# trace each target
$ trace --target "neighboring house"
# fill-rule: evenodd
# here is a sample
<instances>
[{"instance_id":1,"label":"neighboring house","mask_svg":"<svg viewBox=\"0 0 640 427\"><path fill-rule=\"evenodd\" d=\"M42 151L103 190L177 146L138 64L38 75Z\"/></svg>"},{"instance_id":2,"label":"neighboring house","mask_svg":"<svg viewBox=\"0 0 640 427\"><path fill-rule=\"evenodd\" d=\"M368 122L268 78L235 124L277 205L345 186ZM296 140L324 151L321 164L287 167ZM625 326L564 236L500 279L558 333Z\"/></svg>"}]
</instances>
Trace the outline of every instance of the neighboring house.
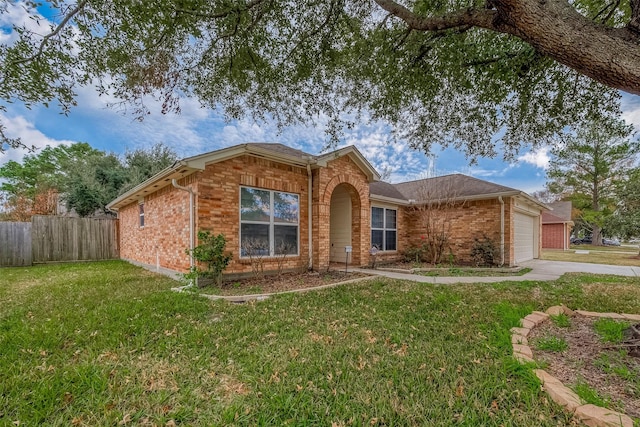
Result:
<instances>
[{"instance_id":1,"label":"neighboring house","mask_svg":"<svg viewBox=\"0 0 640 427\"><path fill-rule=\"evenodd\" d=\"M548 205L553 211L545 211L542 215L542 247L545 248L568 250L570 245L570 237L574 223L571 218L572 210L572 202L568 201L549 203Z\"/></svg>"},{"instance_id":2,"label":"neighboring house","mask_svg":"<svg viewBox=\"0 0 640 427\"><path fill-rule=\"evenodd\" d=\"M346 246L352 247L348 263L359 266L369 264L372 244L380 247L380 257L397 257L412 245L419 245L422 228L416 211L424 200L422 196L441 197L436 189L455 188L447 197L456 199L451 216L451 241L457 261L468 262L474 237L488 236L496 241L506 265L538 257L540 245L540 214L546 207L523 192L462 175L455 175L392 185L379 181L379 175L357 149L351 146L320 155L312 155L280 144L247 143L180 160L111 202L107 207L117 211L120 222L120 251L122 258L179 271L187 271L191 260L184 250L197 244L195 237L199 229L225 234L228 249L234 256L225 273L240 274L251 272L251 254L262 256L265 271L277 269L280 254L285 254L284 269L312 268L318 270L326 269L331 262L345 263Z\"/></svg>"}]
</instances>

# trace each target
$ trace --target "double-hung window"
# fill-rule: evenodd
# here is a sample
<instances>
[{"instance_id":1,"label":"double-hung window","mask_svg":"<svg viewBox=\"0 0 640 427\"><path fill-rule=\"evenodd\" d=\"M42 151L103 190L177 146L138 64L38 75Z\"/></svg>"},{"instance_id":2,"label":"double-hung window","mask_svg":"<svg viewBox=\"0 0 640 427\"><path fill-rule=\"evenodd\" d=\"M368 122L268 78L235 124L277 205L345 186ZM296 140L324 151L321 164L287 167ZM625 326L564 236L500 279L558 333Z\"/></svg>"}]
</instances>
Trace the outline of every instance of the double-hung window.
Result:
<instances>
[{"instance_id":1,"label":"double-hung window","mask_svg":"<svg viewBox=\"0 0 640 427\"><path fill-rule=\"evenodd\" d=\"M240 187L240 253L242 257L258 256L297 255L299 251L299 196L295 194L247 187Z\"/></svg>"},{"instance_id":2,"label":"double-hung window","mask_svg":"<svg viewBox=\"0 0 640 427\"><path fill-rule=\"evenodd\" d=\"M385 251L395 251L397 247L397 210L393 209L377 207L371 207L371 245L376 247L377 249Z\"/></svg>"}]
</instances>

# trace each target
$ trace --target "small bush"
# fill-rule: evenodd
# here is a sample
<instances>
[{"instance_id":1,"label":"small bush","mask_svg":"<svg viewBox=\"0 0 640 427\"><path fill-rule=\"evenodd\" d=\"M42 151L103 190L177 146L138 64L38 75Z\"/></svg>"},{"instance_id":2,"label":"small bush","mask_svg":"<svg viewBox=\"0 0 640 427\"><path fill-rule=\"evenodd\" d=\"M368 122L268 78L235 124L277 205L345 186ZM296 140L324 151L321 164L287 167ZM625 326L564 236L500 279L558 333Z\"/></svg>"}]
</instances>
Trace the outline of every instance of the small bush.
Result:
<instances>
[{"instance_id":1,"label":"small bush","mask_svg":"<svg viewBox=\"0 0 640 427\"><path fill-rule=\"evenodd\" d=\"M232 255L225 251L226 243L226 239L223 234L214 235L207 231L198 231L198 237L199 245L193 248L193 250L187 249L186 254L193 256L194 260L198 262L198 265L192 267L191 271L184 276L189 280L196 278L203 278L212 279L216 285L221 285L222 281L222 273L232 259ZM199 264L203 264L207 267L203 270Z\"/></svg>"},{"instance_id":2,"label":"small bush","mask_svg":"<svg viewBox=\"0 0 640 427\"><path fill-rule=\"evenodd\" d=\"M498 264L498 259L499 251L497 246L494 241L485 234L484 233L482 239L476 237L471 251L471 257L475 266L494 266Z\"/></svg>"}]
</instances>

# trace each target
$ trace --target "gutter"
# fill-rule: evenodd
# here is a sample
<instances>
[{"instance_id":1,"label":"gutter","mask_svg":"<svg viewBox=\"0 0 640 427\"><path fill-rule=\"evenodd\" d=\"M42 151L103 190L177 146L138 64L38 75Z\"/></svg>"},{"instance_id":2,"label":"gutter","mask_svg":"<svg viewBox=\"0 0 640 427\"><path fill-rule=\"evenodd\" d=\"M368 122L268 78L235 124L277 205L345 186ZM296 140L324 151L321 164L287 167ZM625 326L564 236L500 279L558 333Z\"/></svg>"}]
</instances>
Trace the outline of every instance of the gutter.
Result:
<instances>
[{"instance_id":1,"label":"gutter","mask_svg":"<svg viewBox=\"0 0 640 427\"><path fill-rule=\"evenodd\" d=\"M501 215L500 222L501 220L500 227L501 227L500 234L500 244L501 262L500 266L502 267L505 262L505 205L502 196L498 196L498 200L501 204L500 209L500 217Z\"/></svg>"},{"instance_id":2,"label":"gutter","mask_svg":"<svg viewBox=\"0 0 640 427\"><path fill-rule=\"evenodd\" d=\"M172 186L178 189L185 191L189 193L189 218L190 246L190 268L193 268L194 265L193 250L195 246L194 233L194 191L189 187L182 186L178 185L176 179L172 179Z\"/></svg>"},{"instance_id":3,"label":"gutter","mask_svg":"<svg viewBox=\"0 0 640 427\"><path fill-rule=\"evenodd\" d=\"M308 251L309 255L308 267L311 271L313 268L313 255L312 232L312 195L313 181L311 167L311 156L308 157L306 166L308 175L308 243L309 247Z\"/></svg>"}]
</instances>

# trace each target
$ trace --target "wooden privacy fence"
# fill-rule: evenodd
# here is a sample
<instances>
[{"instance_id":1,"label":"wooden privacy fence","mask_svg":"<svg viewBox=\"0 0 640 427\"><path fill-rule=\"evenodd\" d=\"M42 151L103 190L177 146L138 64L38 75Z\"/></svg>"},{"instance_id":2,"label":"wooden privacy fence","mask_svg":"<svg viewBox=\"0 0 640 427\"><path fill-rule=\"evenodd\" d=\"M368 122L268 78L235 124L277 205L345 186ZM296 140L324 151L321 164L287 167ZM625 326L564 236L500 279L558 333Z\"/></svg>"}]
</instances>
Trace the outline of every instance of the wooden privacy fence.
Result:
<instances>
[{"instance_id":1,"label":"wooden privacy fence","mask_svg":"<svg viewBox=\"0 0 640 427\"><path fill-rule=\"evenodd\" d=\"M32 264L31 222L0 222L0 266L27 266Z\"/></svg>"},{"instance_id":2,"label":"wooden privacy fence","mask_svg":"<svg viewBox=\"0 0 640 427\"><path fill-rule=\"evenodd\" d=\"M34 263L40 263L70 261L115 259L119 258L118 236L118 222L114 219L95 219L52 216L33 216L31 223L0 223L0 266L11 266L30 265ZM22 236L29 236L20 239L17 226L13 224L22 224L23 229ZM12 231L4 232L5 228Z\"/></svg>"}]
</instances>

